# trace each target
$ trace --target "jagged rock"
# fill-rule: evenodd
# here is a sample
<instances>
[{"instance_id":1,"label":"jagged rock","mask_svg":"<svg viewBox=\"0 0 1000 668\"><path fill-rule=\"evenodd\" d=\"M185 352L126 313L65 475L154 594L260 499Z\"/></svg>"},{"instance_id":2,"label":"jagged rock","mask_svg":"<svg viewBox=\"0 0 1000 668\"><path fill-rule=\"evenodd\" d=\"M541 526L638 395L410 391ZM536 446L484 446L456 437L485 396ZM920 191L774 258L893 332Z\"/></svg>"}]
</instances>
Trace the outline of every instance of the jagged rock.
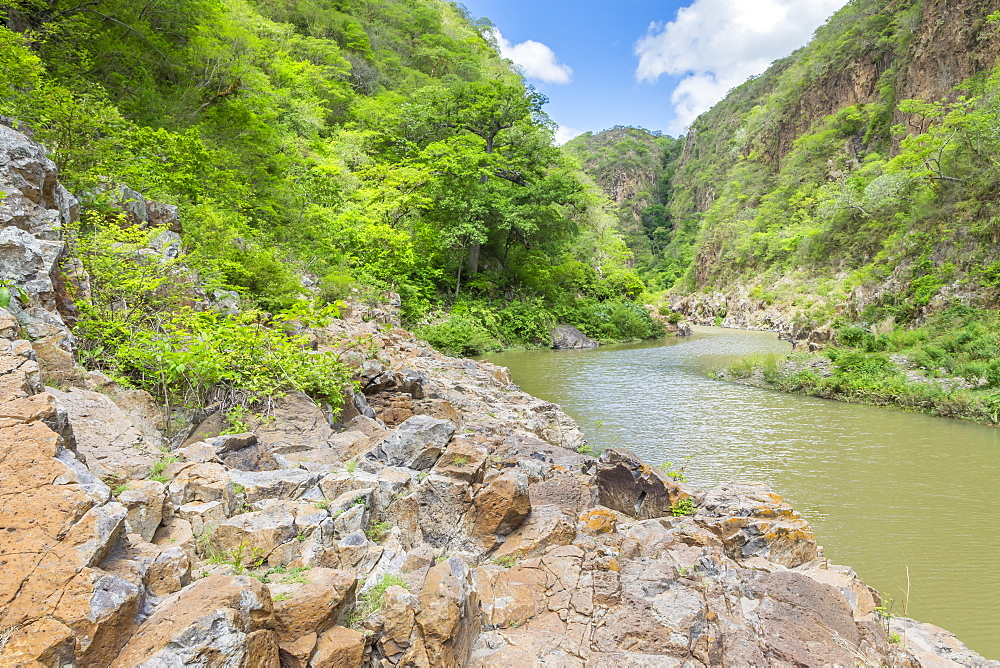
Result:
<instances>
[{"instance_id":1,"label":"jagged rock","mask_svg":"<svg viewBox=\"0 0 1000 668\"><path fill-rule=\"evenodd\" d=\"M140 193L127 186L123 185L118 190L115 206L126 213L128 220L131 224L143 227L161 227L176 233L181 233L181 224L177 207L147 199Z\"/></svg>"},{"instance_id":2,"label":"jagged rock","mask_svg":"<svg viewBox=\"0 0 1000 668\"><path fill-rule=\"evenodd\" d=\"M700 498L700 507L696 520L721 538L730 557L740 560L757 556L789 568L797 566L817 558L819 553L813 532L801 515L763 483L731 483L711 489Z\"/></svg>"},{"instance_id":3,"label":"jagged rock","mask_svg":"<svg viewBox=\"0 0 1000 668\"><path fill-rule=\"evenodd\" d=\"M176 515L189 523L195 536L200 536L214 531L220 523L226 520L228 516L228 505L222 501L214 501L206 502L194 501L175 508Z\"/></svg>"},{"instance_id":4,"label":"jagged rock","mask_svg":"<svg viewBox=\"0 0 1000 668\"><path fill-rule=\"evenodd\" d=\"M489 481L474 497L474 506L471 518L473 534L487 540L495 536L505 536L521 525L531 510L527 476L519 472L506 472Z\"/></svg>"},{"instance_id":5,"label":"jagged rock","mask_svg":"<svg viewBox=\"0 0 1000 668\"><path fill-rule=\"evenodd\" d=\"M366 644L364 633L354 630L338 626L330 629L319 638L310 665L317 668L326 667L361 668L364 664L364 655Z\"/></svg>"},{"instance_id":6,"label":"jagged rock","mask_svg":"<svg viewBox=\"0 0 1000 668\"><path fill-rule=\"evenodd\" d=\"M578 477L565 471L555 471L551 478L532 482L529 486L529 494L532 505L555 505L572 515L577 516L596 505L596 490L588 484L589 476Z\"/></svg>"},{"instance_id":7,"label":"jagged rock","mask_svg":"<svg viewBox=\"0 0 1000 668\"><path fill-rule=\"evenodd\" d=\"M438 474L450 476L471 484L482 482L488 454L487 447L469 438L455 437L449 443L442 456L435 465L433 471Z\"/></svg>"},{"instance_id":8,"label":"jagged rock","mask_svg":"<svg viewBox=\"0 0 1000 668\"><path fill-rule=\"evenodd\" d=\"M269 504L264 510L240 514L219 524L211 536L212 545L220 552L228 555L241 550L248 563L252 560L266 560L281 545L295 539L298 534L295 524L294 505L286 503Z\"/></svg>"},{"instance_id":9,"label":"jagged rock","mask_svg":"<svg viewBox=\"0 0 1000 668\"><path fill-rule=\"evenodd\" d=\"M280 468L279 463L274 455L262 444L254 444L240 449L228 451L218 455L222 463L229 468L244 471L273 471Z\"/></svg>"},{"instance_id":10,"label":"jagged rock","mask_svg":"<svg viewBox=\"0 0 1000 668\"><path fill-rule=\"evenodd\" d=\"M58 422L56 402L49 394L12 398L0 404L0 456L5 472L0 491L0 526L5 528L0 554L4 575L0 580L0 629L31 629L31 635L20 632L0 649L0 665L17 665L38 659L61 661L72 651L75 660L86 665L106 665L133 629L142 595L141 574L136 570L117 575L101 569L101 564L123 537L127 512L123 505L110 501L110 490L81 464L76 453L65 448L66 440L45 424ZM23 357L12 360L0 354L0 368L17 369Z\"/></svg>"},{"instance_id":11,"label":"jagged rock","mask_svg":"<svg viewBox=\"0 0 1000 668\"><path fill-rule=\"evenodd\" d=\"M943 668L957 665L979 668L998 668L1000 661L989 661L972 651L953 634L945 630L930 624L918 622L909 618L892 616L889 622L889 631L897 635L901 640L905 638L905 643L902 648L904 654L913 664L929 668Z\"/></svg>"},{"instance_id":12,"label":"jagged rock","mask_svg":"<svg viewBox=\"0 0 1000 668\"><path fill-rule=\"evenodd\" d=\"M112 668L132 668L136 666L277 666L278 662L277 649L273 631L268 630L273 621L273 605L267 588L256 579L242 576L210 576L189 586L165 600L138 629L112 664Z\"/></svg>"},{"instance_id":13,"label":"jagged rock","mask_svg":"<svg viewBox=\"0 0 1000 668\"><path fill-rule=\"evenodd\" d=\"M273 402L273 407L267 419L254 424L253 432L257 435L259 442L275 453L281 454L307 448L323 448L334 433L322 411L311 398L300 392L293 392Z\"/></svg>"},{"instance_id":14,"label":"jagged rock","mask_svg":"<svg viewBox=\"0 0 1000 668\"><path fill-rule=\"evenodd\" d=\"M423 416L415 416L407 420L372 449L365 457L371 461L379 461L391 466L403 466L419 470L432 467L442 453L455 430L455 426L451 422Z\"/></svg>"},{"instance_id":15,"label":"jagged rock","mask_svg":"<svg viewBox=\"0 0 1000 668\"><path fill-rule=\"evenodd\" d=\"M171 517L164 520L156 531L152 540L154 544L163 548L174 547L180 547L191 560L196 559L196 538L190 523L178 517Z\"/></svg>"},{"instance_id":16,"label":"jagged rock","mask_svg":"<svg viewBox=\"0 0 1000 668\"><path fill-rule=\"evenodd\" d=\"M344 608L353 602L356 579L354 575L346 571L323 568L314 568L304 573L305 583L271 585L272 595L282 594L283 600L276 601L274 629L277 635L283 662L290 664L307 665L316 645L317 639L337 623Z\"/></svg>"},{"instance_id":17,"label":"jagged rock","mask_svg":"<svg viewBox=\"0 0 1000 668\"><path fill-rule=\"evenodd\" d=\"M191 561L187 554L181 546L169 546L162 550L155 558L149 568L146 580L149 593L156 597L164 597L180 590L190 582L191 576Z\"/></svg>"},{"instance_id":18,"label":"jagged rock","mask_svg":"<svg viewBox=\"0 0 1000 668\"><path fill-rule=\"evenodd\" d=\"M579 519L577 526L578 531L587 535L593 536L615 532L617 527L617 521L614 512L606 509L593 509L582 514Z\"/></svg>"},{"instance_id":19,"label":"jagged rock","mask_svg":"<svg viewBox=\"0 0 1000 668\"><path fill-rule=\"evenodd\" d=\"M666 474L643 463L633 454L622 450L608 449L599 458L596 480L600 504L606 507L640 519L671 516L671 507L692 495L687 487L671 479Z\"/></svg>"},{"instance_id":20,"label":"jagged rock","mask_svg":"<svg viewBox=\"0 0 1000 668\"><path fill-rule=\"evenodd\" d=\"M155 481L130 482L128 488L118 495L118 502L124 505L128 512L127 519L131 531L140 535L144 541L150 542L163 517L164 504L166 497L166 486L162 483Z\"/></svg>"},{"instance_id":21,"label":"jagged rock","mask_svg":"<svg viewBox=\"0 0 1000 668\"><path fill-rule=\"evenodd\" d=\"M234 486L224 465L212 463L189 463L177 465L176 470L167 469L172 475L172 479L167 488L169 500L175 508L194 501L206 503L214 501L224 501L228 515L235 500Z\"/></svg>"},{"instance_id":22,"label":"jagged rock","mask_svg":"<svg viewBox=\"0 0 1000 668\"><path fill-rule=\"evenodd\" d=\"M596 348L601 344L591 339L584 334L578 329L570 325L559 325L551 332L552 348L559 349L575 349Z\"/></svg>"},{"instance_id":23,"label":"jagged rock","mask_svg":"<svg viewBox=\"0 0 1000 668\"><path fill-rule=\"evenodd\" d=\"M177 457L183 462L206 463L221 463L217 455L216 448L203 441L197 441L173 451L173 455Z\"/></svg>"},{"instance_id":24,"label":"jagged rock","mask_svg":"<svg viewBox=\"0 0 1000 668\"><path fill-rule=\"evenodd\" d=\"M551 546L566 545L572 542L576 535L576 518L566 513L555 505L540 505L532 507L528 516L518 529L513 532L493 553L495 557L520 557L537 555Z\"/></svg>"},{"instance_id":25,"label":"jagged rock","mask_svg":"<svg viewBox=\"0 0 1000 668\"><path fill-rule=\"evenodd\" d=\"M147 442L139 430L108 396L87 390L75 389L66 392L50 389L51 393L66 410L73 425L78 449L85 457L89 468L99 476L115 475L123 479L136 480L145 478L161 454L153 444Z\"/></svg>"},{"instance_id":26,"label":"jagged rock","mask_svg":"<svg viewBox=\"0 0 1000 668\"><path fill-rule=\"evenodd\" d=\"M385 622L378 644L383 655L394 665L398 665L403 656L420 637L416 623L416 616L419 604L416 596L403 587L394 585L387 588L383 596L383 615Z\"/></svg>"},{"instance_id":27,"label":"jagged rock","mask_svg":"<svg viewBox=\"0 0 1000 668\"><path fill-rule=\"evenodd\" d=\"M428 662L432 666L457 665L466 665L475 633L473 609L476 604L474 598L470 600L471 586L469 569L459 557L452 557L431 568L418 598L420 609L417 622L421 630Z\"/></svg>"},{"instance_id":28,"label":"jagged rock","mask_svg":"<svg viewBox=\"0 0 1000 668\"><path fill-rule=\"evenodd\" d=\"M300 469L283 469L270 471L252 471L230 470L229 476L233 484L241 486L248 504L267 499L295 500L319 482L321 475Z\"/></svg>"}]
</instances>

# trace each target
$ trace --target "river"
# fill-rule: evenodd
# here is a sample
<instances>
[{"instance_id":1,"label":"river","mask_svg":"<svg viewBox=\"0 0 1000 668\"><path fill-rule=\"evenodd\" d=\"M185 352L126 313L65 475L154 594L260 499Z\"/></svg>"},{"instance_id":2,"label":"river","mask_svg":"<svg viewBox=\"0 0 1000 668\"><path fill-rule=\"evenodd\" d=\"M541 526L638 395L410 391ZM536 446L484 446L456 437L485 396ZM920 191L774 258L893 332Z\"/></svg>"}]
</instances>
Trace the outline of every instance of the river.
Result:
<instances>
[{"instance_id":1,"label":"river","mask_svg":"<svg viewBox=\"0 0 1000 668\"><path fill-rule=\"evenodd\" d=\"M699 489L736 479L766 481L809 520L828 559L854 568L865 582L894 599L892 612L944 627L987 658L1000 658L1000 494L1000 430L943 418L775 392L712 380L706 373L742 355L765 352L788 352L791 346L772 333L698 327L692 337L576 351L531 350L491 354L485 358L509 368L514 381L531 394L558 404L579 422L593 448L628 447L650 464L687 462L686 475Z\"/></svg>"}]
</instances>

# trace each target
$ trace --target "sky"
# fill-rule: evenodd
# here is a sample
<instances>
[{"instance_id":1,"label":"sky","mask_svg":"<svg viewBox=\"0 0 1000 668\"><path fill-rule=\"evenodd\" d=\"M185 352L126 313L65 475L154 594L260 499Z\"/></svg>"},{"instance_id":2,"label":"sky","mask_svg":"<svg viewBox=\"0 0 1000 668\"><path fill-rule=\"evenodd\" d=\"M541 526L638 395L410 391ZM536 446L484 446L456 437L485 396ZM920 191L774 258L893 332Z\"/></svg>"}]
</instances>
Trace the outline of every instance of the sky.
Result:
<instances>
[{"instance_id":1,"label":"sky","mask_svg":"<svg viewBox=\"0 0 1000 668\"><path fill-rule=\"evenodd\" d=\"M495 24L501 53L519 65L527 81L550 99L545 111L561 126L556 138L560 143L585 131L597 132L618 125L639 126L676 136L684 133L695 118L725 96L730 89L766 69L770 63L806 44L819 26L848 0L574 0L461 0L474 18L486 17Z\"/></svg>"}]
</instances>

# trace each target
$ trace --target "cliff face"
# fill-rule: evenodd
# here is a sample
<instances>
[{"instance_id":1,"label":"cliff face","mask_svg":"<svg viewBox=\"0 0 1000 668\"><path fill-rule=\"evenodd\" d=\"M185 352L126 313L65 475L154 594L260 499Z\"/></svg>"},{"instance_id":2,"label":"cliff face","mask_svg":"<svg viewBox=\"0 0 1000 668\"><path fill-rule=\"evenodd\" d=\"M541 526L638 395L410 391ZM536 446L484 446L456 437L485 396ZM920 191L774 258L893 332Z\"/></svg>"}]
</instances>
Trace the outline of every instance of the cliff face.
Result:
<instances>
[{"instance_id":1,"label":"cliff face","mask_svg":"<svg viewBox=\"0 0 1000 668\"><path fill-rule=\"evenodd\" d=\"M772 295L792 313L797 296L817 297L814 288L823 283L824 299L840 312L859 312L867 306L909 299L918 278L937 285L930 307L947 306L949 295L971 296L972 304L987 305L996 302L996 282L979 268L996 263L993 194L1000 170L991 156L997 153L989 129L1000 120L995 101L1000 81L993 70L1000 55L999 0L854 0L831 18L809 45L773 65L766 73L741 85L692 124L669 189L668 216L673 222L665 253L688 258L685 277L673 289L679 294L712 290L733 294L780 285L787 294ZM880 295L864 304L851 304L851 295Z\"/></svg>"}]
</instances>

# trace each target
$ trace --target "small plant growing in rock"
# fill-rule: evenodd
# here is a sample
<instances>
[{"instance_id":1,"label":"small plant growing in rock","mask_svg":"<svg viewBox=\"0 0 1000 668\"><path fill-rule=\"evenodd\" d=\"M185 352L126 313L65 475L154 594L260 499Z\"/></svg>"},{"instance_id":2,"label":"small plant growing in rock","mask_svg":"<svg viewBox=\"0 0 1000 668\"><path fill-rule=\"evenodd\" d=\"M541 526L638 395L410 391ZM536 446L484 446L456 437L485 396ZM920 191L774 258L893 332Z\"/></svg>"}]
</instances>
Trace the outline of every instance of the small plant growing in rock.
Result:
<instances>
[{"instance_id":1,"label":"small plant growing in rock","mask_svg":"<svg viewBox=\"0 0 1000 668\"><path fill-rule=\"evenodd\" d=\"M685 463L678 468L675 469L673 463L669 462L660 463L659 467L667 476L678 482L688 482L688 477L684 474L687 466L687 460ZM686 460L691 459L688 456Z\"/></svg>"},{"instance_id":2,"label":"small plant growing in rock","mask_svg":"<svg viewBox=\"0 0 1000 668\"><path fill-rule=\"evenodd\" d=\"M902 639L898 633L892 632L887 637L887 641L891 644L896 644L900 643Z\"/></svg>"},{"instance_id":3,"label":"small plant growing in rock","mask_svg":"<svg viewBox=\"0 0 1000 668\"><path fill-rule=\"evenodd\" d=\"M352 459L353 460L348 460L345 464L345 469L348 474L353 476L356 470L357 466L357 461Z\"/></svg>"},{"instance_id":4,"label":"small plant growing in rock","mask_svg":"<svg viewBox=\"0 0 1000 668\"><path fill-rule=\"evenodd\" d=\"M240 404L237 404L225 412L225 420L231 425L220 434L238 434L250 431L250 426L247 420L250 415L250 413L246 407Z\"/></svg>"},{"instance_id":5,"label":"small plant growing in rock","mask_svg":"<svg viewBox=\"0 0 1000 668\"><path fill-rule=\"evenodd\" d=\"M164 456L155 462L151 468L150 473L146 479L168 484L170 479L163 475L168 466L178 461L178 457L174 456Z\"/></svg>"},{"instance_id":6,"label":"small plant growing in rock","mask_svg":"<svg viewBox=\"0 0 1000 668\"><path fill-rule=\"evenodd\" d=\"M513 555L505 555L493 559L493 563L501 566L505 568L510 568L515 565L517 561L517 557Z\"/></svg>"},{"instance_id":7,"label":"small plant growing in rock","mask_svg":"<svg viewBox=\"0 0 1000 668\"><path fill-rule=\"evenodd\" d=\"M670 511L673 516L683 516L694 515L697 511L692 499L688 498L681 500L670 506Z\"/></svg>"},{"instance_id":8,"label":"small plant growing in rock","mask_svg":"<svg viewBox=\"0 0 1000 668\"><path fill-rule=\"evenodd\" d=\"M245 488L242 484L234 483L233 486L233 493L236 495L241 495L245 492Z\"/></svg>"},{"instance_id":9,"label":"small plant growing in rock","mask_svg":"<svg viewBox=\"0 0 1000 668\"><path fill-rule=\"evenodd\" d=\"M322 499L324 500L318 501L313 503L313 506L318 509L322 509L325 510L329 507L330 501L326 499Z\"/></svg>"},{"instance_id":10,"label":"small plant growing in rock","mask_svg":"<svg viewBox=\"0 0 1000 668\"><path fill-rule=\"evenodd\" d=\"M288 572L285 581L294 583L305 584L307 581L305 574L305 572L311 569L310 565L305 567L295 568Z\"/></svg>"},{"instance_id":11,"label":"small plant growing in rock","mask_svg":"<svg viewBox=\"0 0 1000 668\"><path fill-rule=\"evenodd\" d=\"M366 536L377 543L392 527L390 523L382 521L375 521L370 523L369 527L365 532Z\"/></svg>"},{"instance_id":12,"label":"small plant growing in rock","mask_svg":"<svg viewBox=\"0 0 1000 668\"><path fill-rule=\"evenodd\" d=\"M347 626L356 629L363 621L382 608L385 591L391 586L400 586L409 590L408 584L401 577L385 572L379 582L361 595L348 619Z\"/></svg>"},{"instance_id":13,"label":"small plant growing in rock","mask_svg":"<svg viewBox=\"0 0 1000 668\"><path fill-rule=\"evenodd\" d=\"M452 459L452 464L458 466L463 466L469 462L469 458L465 456L457 456Z\"/></svg>"},{"instance_id":14,"label":"small plant growing in rock","mask_svg":"<svg viewBox=\"0 0 1000 668\"><path fill-rule=\"evenodd\" d=\"M446 554L444 554L437 557L436 556L435 563L437 564L441 563L446 560L450 558L450 555Z\"/></svg>"},{"instance_id":15,"label":"small plant growing in rock","mask_svg":"<svg viewBox=\"0 0 1000 668\"><path fill-rule=\"evenodd\" d=\"M584 443L577 448L577 452L580 454L589 455L593 455L593 451L592 447L588 444Z\"/></svg>"},{"instance_id":16,"label":"small plant growing in rock","mask_svg":"<svg viewBox=\"0 0 1000 668\"><path fill-rule=\"evenodd\" d=\"M281 592L274 595L272 598L274 602L289 600L294 596L290 593L286 592Z\"/></svg>"},{"instance_id":17,"label":"small plant growing in rock","mask_svg":"<svg viewBox=\"0 0 1000 668\"><path fill-rule=\"evenodd\" d=\"M301 533L297 534L296 538L299 542L303 542L308 539L307 538L307 534L305 533Z\"/></svg>"},{"instance_id":18,"label":"small plant growing in rock","mask_svg":"<svg viewBox=\"0 0 1000 668\"><path fill-rule=\"evenodd\" d=\"M112 491L112 494L117 498L120 494L129 489L128 483L124 483L115 487Z\"/></svg>"}]
</instances>

